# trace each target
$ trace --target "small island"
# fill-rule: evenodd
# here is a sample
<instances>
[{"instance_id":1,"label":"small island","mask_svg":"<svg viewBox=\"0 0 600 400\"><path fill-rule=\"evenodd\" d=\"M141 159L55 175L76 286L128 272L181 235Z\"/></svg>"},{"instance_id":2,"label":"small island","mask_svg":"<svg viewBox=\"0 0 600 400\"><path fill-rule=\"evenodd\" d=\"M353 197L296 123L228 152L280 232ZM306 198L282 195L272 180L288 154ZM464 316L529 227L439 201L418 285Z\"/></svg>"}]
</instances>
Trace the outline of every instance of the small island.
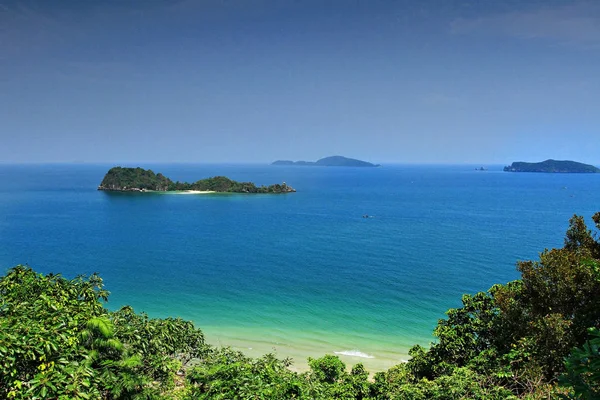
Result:
<instances>
[{"instance_id":1,"label":"small island","mask_svg":"<svg viewBox=\"0 0 600 400\"><path fill-rule=\"evenodd\" d=\"M300 161L278 160L272 163L271 165L301 166L332 166L339 167L337 166L348 167L379 167L381 164L374 164L356 159L349 158L341 156L331 156L320 159L315 162L307 161Z\"/></svg>"},{"instance_id":2,"label":"small island","mask_svg":"<svg viewBox=\"0 0 600 400\"><path fill-rule=\"evenodd\" d=\"M273 193L273 194L294 192L297 191L285 183L266 186L257 186L251 182L238 182L223 176L217 176L197 181L193 183L181 182L178 181L174 182L160 173L156 174L151 170L147 170L142 168L133 168L113 167L107 172L97 190L119 192L170 192L225 193Z\"/></svg>"},{"instance_id":3,"label":"small island","mask_svg":"<svg viewBox=\"0 0 600 400\"><path fill-rule=\"evenodd\" d=\"M563 161L549 159L545 161L536 163L522 162L514 162L509 166L504 167L504 172L529 172L552 173L599 173L600 169L592 165L567 160Z\"/></svg>"}]
</instances>

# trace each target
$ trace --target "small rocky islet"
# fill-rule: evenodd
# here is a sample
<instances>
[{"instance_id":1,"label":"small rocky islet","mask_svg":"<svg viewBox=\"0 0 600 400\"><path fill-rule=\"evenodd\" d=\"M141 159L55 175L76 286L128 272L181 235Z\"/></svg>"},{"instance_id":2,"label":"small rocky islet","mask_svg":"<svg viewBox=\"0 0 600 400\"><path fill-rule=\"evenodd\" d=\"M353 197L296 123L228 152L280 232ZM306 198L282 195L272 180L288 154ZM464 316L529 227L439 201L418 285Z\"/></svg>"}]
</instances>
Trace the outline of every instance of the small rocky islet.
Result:
<instances>
[{"instance_id":1,"label":"small rocky islet","mask_svg":"<svg viewBox=\"0 0 600 400\"><path fill-rule=\"evenodd\" d=\"M174 182L160 173L155 173L149 169L147 170L139 167L135 168L126 168L118 166L110 169L106 174L98 187L98 190L116 192L171 192L192 191L207 192L230 193L266 193L275 194L296 192L296 190L285 183L266 186L257 186L251 182L238 182L223 176L217 176L199 180L193 183L181 182L178 181Z\"/></svg>"}]
</instances>

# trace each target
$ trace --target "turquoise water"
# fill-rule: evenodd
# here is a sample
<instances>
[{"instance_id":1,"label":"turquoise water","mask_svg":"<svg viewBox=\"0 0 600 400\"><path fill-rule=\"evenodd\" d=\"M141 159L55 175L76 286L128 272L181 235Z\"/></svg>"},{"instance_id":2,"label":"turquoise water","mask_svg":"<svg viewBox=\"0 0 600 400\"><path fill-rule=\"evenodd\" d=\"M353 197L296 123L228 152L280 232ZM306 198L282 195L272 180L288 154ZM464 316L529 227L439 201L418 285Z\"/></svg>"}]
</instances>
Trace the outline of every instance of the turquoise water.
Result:
<instances>
[{"instance_id":1,"label":"turquoise water","mask_svg":"<svg viewBox=\"0 0 600 400\"><path fill-rule=\"evenodd\" d=\"M350 168L280 167L257 165L144 165L175 180L192 181L217 174L265 185L285 181L299 192L285 195L163 194L108 193L95 191L109 165L56 165L0 166L0 268L6 269L21 262L43 272L59 272L68 277L99 272L112 293L108 305L113 310L126 303L155 317L178 316L195 321L211 343L233 346L252 355L274 351L281 357L291 356L300 370L306 365L305 357L337 352L348 363L363 362L373 372L400 362L413 344L429 344L436 322L447 308L460 305L460 294L478 291L516 278L515 261L534 258L546 247L561 246L569 218L575 213L589 217L599 209L600 175L572 175L503 173L499 165L486 172L475 171L475 166L387 166L372 169Z\"/></svg>"}]
</instances>

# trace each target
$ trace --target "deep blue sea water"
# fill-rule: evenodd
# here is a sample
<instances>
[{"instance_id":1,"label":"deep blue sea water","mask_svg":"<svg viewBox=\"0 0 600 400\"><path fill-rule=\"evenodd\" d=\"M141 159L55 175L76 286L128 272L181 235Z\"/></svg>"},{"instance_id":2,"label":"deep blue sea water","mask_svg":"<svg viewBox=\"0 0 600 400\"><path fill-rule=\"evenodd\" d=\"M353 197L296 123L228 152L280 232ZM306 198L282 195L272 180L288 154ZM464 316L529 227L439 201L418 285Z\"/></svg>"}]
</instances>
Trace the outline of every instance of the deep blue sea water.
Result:
<instances>
[{"instance_id":1,"label":"deep blue sea water","mask_svg":"<svg viewBox=\"0 0 600 400\"><path fill-rule=\"evenodd\" d=\"M38 271L60 273L68 277L99 272L111 294L108 307L114 309L127 304L154 317L178 316L192 320L204 331L210 343L233 346L255 356L273 350L281 357L292 356L301 369L307 357L337 352L347 363L363 362L373 371L384 369L404 359L412 344L428 345L434 325L449 307L459 306L461 294L479 291L518 278L515 261L535 258L545 248L561 246L569 218L575 213L589 217L599 209L600 174L546 174L504 173L498 165L485 172L475 171L475 166L417 166L395 165L372 168L279 167L264 165L144 165L175 180L192 181L217 174L265 185L285 181L299 192L285 195L197 195L106 193L95 190L110 165L0 165L0 270L19 264L28 264Z\"/></svg>"}]
</instances>

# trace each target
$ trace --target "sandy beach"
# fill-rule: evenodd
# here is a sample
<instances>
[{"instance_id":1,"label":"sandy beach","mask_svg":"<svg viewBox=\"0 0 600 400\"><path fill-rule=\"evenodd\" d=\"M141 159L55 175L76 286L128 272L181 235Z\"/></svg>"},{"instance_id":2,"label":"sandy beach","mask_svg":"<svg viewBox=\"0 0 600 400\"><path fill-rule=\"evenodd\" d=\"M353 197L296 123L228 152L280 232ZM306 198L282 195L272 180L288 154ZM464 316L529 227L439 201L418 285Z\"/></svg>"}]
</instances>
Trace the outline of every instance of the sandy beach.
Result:
<instances>
[{"instance_id":1,"label":"sandy beach","mask_svg":"<svg viewBox=\"0 0 600 400\"><path fill-rule=\"evenodd\" d=\"M191 190L188 190L184 191L174 191L168 192L166 193L175 194L187 195L194 194L207 194L218 193L215 191L207 191Z\"/></svg>"},{"instance_id":2,"label":"sandy beach","mask_svg":"<svg viewBox=\"0 0 600 400\"><path fill-rule=\"evenodd\" d=\"M349 370L355 364L362 363L368 371L372 374L386 370L409 359L407 346L401 345L396 346L376 339L350 343L344 339L344 344L339 343L333 336L316 333L284 332L259 332L252 330L242 330L213 327L208 327L204 330L208 344L219 346L227 346L242 352L248 356L259 357L268 353L274 353L278 359L292 358L293 362L291 369L298 372L309 370L307 357L320 358L327 354L337 355L346 365Z\"/></svg>"}]
</instances>

